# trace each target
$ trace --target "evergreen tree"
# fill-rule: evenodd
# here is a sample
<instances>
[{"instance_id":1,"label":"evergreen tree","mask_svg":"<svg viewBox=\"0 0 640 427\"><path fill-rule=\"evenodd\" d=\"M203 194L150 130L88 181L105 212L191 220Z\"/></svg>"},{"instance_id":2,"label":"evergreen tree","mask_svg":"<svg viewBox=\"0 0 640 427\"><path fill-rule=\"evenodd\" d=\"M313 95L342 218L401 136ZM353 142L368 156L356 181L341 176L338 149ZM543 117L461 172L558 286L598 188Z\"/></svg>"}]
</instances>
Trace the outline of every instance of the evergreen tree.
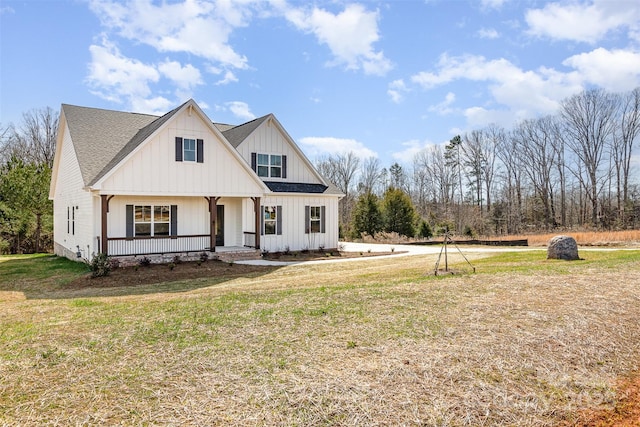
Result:
<instances>
[{"instance_id":1,"label":"evergreen tree","mask_svg":"<svg viewBox=\"0 0 640 427\"><path fill-rule=\"evenodd\" d=\"M426 220L421 220L418 232L419 237L426 238L430 238L433 236L433 232L428 222L424 221Z\"/></svg>"},{"instance_id":2,"label":"evergreen tree","mask_svg":"<svg viewBox=\"0 0 640 427\"><path fill-rule=\"evenodd\" d=\"M388 232L396 232L401 235L412 237L415 235L415 228L416 212L410 197L402 190L395 188L390 188L385 193L382 205L383 206L384 230Z\"/></svg>"},{"instance_id":3,"label":"evergreen tree","mask_svg":"<svg viewBox=\"0 0 640 427\"><path fill-rule=\"evenodd\" d=\"M379 206L379 201L377 196L369 191L360 196L356 203L355 207L352 213L352 232L354 238L360 238L363 232L372 236L382 230L383 224L382 215Z\"/></svg>"},{"instance_id":4,"label":"evergreen tree","mask_svg":"<svg viewBox=\"0 0 640 427\"><path fill-rule=\"evenodd\" d=\"M48 198L51 170L46 163L26 163L21 159L14 156L7 163L0 168L0 238L10 243L9 251L13 253L28 252L38 252L48 247L52 239L52 203Z\"/></svg>"}]
</instances>

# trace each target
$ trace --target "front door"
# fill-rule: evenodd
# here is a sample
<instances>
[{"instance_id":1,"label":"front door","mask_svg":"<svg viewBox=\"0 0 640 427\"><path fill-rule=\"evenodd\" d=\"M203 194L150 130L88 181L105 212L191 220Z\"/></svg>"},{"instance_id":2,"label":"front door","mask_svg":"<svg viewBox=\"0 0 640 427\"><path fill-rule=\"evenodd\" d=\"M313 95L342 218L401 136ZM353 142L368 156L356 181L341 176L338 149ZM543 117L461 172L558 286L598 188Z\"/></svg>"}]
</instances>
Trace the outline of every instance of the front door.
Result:
<instances>
[{"instance_id":1,"label":"front door","mask_svg":"<svg viewBox=\"0 0 640 427\"><path fill-rule=\"evenodd\" d=\"M217 205L217 209L216 234L216 246L224 246L224 205Z\"/></svg>"}]
</instances>

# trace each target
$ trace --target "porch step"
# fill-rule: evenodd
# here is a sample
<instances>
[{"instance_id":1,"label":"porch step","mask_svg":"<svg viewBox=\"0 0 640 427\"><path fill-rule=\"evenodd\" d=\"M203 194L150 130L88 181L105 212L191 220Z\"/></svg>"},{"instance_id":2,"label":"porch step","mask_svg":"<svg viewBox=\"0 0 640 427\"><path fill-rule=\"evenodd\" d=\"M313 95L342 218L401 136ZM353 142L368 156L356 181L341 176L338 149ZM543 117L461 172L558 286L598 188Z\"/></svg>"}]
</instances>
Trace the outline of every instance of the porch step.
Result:
<instances>
[{"instance_id":1,"label":"porch step","mask_svg":"<svg viewBox=\"0 0 640 427\"><path fill-rule=\"evenodd\" d=\"M211 258L217 259L221 261L228 262L234 262L244 260L254 260L261 259L261 251L256 249L246 248L236 250L231 250L217 251L211 254Z\"/></svg>"}]
</instances>

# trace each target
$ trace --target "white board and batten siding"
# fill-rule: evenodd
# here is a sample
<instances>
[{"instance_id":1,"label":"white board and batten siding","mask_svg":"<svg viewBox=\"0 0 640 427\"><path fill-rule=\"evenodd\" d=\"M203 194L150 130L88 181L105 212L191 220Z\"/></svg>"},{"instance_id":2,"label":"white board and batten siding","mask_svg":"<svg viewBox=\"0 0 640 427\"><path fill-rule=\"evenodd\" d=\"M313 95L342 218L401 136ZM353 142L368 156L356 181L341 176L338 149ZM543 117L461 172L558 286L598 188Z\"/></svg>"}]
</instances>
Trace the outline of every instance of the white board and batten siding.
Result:
<instances>
[{"instance_id":1,"label":"white board and batten siding","mask_svg":"<svg viewBox=\"0 0 640 427\"><path fill-rule=\"evenodd\" d=\"M65 122L61 141L58 170L64 173L58 173L55 187L53 191L54 201L54 250L57 255L74 258L79 246L82 258L90 259L93 253L98 252L94 218L94 199L91 193L84 189L84 184L77 158L71 139L68 127Z\"/></svg>"},{"instance_id":2,"label":"white board and batten siding","mask_svg":"<svg viewBox=\"0 0 640 427\"><path fill-rule=\"evenodd\" d=\"M279 129L278 126L269 119L262 124L236 148L247 162L251 164L251 154L254 153L276 155L283 155L287 156L287 179L269 178L272 181L282 181L302 183L321 183L313 172L308 166L306 162L292 146Z\"/></svg>"},{"instance_id":3,"label":"white board and batten siding","mask_svg":"<svg viewBox=\"0 0 640 427\"><path fill-rule=\"evenodd\" d=\"M145 143L100 183L100 193L105 194L131 194L185 196L248 196L259 195L264 192L259 183L248 174L242 171L242 160L232 153L233 148L227 145L206 125L198 114L186 110L176 116L150 140ZM204 152L203 163L192 161L175 161L175 137L194 139L202 139Z\"/></svg>"},{"instance_id":4,"label":"white board and batten siding","mask_svg":"<svg viewBox=\"0 0 640 427\"><path fill-rule=\"evenodd\" d=\"M338 198L334 197L313 196L303 195L299 196L291 195L274 195L261 199L261 206L282 206L282 234L270 235L261 235L261 249L265 251L274 252L284 251L288 249L292 251L315 250L321 247L327 249L337 249L339 239L338 218ZM305 206L325 206L325 233L305 233L306 227ZM246 201L244 222L253 221L253 216Z\"/></svg>"}]
</instances>

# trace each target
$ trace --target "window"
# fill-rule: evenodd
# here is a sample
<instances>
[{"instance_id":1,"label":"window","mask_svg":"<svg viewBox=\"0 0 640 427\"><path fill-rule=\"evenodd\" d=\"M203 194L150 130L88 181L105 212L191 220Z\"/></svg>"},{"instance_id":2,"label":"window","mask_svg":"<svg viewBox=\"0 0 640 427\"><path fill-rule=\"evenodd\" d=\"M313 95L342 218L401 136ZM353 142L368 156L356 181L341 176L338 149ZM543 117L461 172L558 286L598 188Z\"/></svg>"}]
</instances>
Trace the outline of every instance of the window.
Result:
<instances>
[{"instance_id":1,"label":"window","mask_svg":"<svg viewBox=\"0 0 640 427\"><path fill-rule=\"evenodd\" d=\"M67 207L67 234L70 234L75 235L75 213L77 208L74 206L70 207Z\"/></svg>"},{"instance_id":2,"label":"window","mask_svg":"<svg viewBox=\"0 0 640 427\"><path fill-rule=\"evenodd\" d=\"M280 155L257 154L254 169L260 177L281 178L286 178L286 156Z\"/></svg>"},{"instance_id":3,"label":"window","mask_svg":"<svg viewBox=\"0 0 640 427\"><path fill-rule=\"evenodd\" d=\"M313 233L319 233L320 231L321 215L321 210L319 206L313 206L311 207L310 208L310 232Z\"/></svg>"},{"instance_id":4,"label":"window","mask_svg":"<svg viewBox=\"0 0 640 427\"><path fill-rule=\"evenodd\" d=\"M325 233L325 206L305 206L305 233Z\"/></svg>"},{"instance_id":5,"label":"window","mask_svg":"<svg viewBox=\"0 0 640 427\"><path fill-rule=\"evenodd\" d=\"M264 206L264 235L275 235L277 226L277 210L275 206Z\"/></svg>"},{"instance_id":6,"label":"window","mask_svg":"<svg viewBox=\"0 0 640 427\"><path fill-rule=\"evenodd\" d=\"M191 162L204 163L204 139L197 139L177 137L175 139L175 160L178 162Z\"/></svg>"},{"instance_id":7,"label":"window","mask_svg":"<svg viewBox=\"0 0 640 427\"><path fill-rule=\"evenodd\" d=\"M185 138L183 141L183 160L187 161L196 162L196 139L189 139Z\"/></svg>"},{"instance_id":8,"label":"window","mask_svg":"<svg viewBox=\"0 0 640 427\"><path fill-rule=\"evenodd\" d=\"M282 235L282 206L262 206L261 229L261 234L266 235Z\"/></svg>"},{"instance_id":9,"label":"window","mask_svg":"<svg viewBox=\"0 0 640 427\"><path fill-rule=\"evenodd\" d=\"M136 205L134 208L134 224L135 236L168 236L170 233L170 206L155 206L145 205L147 206Z\"/></svg>"}]
</instances>

